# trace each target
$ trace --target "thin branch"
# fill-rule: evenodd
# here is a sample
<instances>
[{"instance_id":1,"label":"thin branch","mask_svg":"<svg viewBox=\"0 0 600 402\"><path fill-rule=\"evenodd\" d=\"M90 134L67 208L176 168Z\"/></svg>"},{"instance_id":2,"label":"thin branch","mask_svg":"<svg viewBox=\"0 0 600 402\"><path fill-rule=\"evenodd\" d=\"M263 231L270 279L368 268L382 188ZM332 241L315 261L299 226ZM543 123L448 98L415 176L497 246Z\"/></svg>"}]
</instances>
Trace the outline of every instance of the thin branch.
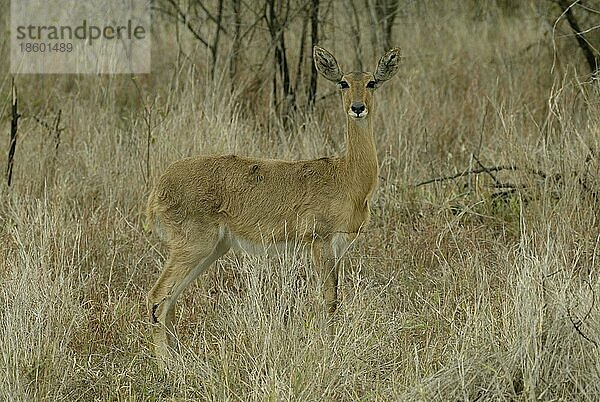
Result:
<instances>
[{"instance_id":1,"label":"thin branch","mask_svg":"<svg viewBox=\"0 0 600 402\"><path fill-rule=\"evenodd\" d=\"M522 170L527 172L533 174L537 175L545 179L548 176L543 172L538 170L525 168L520 168L516 166L512 165L499 165L501 166L486 167L482 167L478 169L472 169L457 173L453 175L438 177L426 180L418 183L413 186L418 187L436 182L440 182L444 181L451 180L472 175L483 174L481 173L490 174L491 172L506 171L515 171Z\"/></svg>"},{"instance_id":2,"label":"thin branch","mask_svg":"<svg viewBox=\"0 0 600 402\"><path fill-rule=\"evenodd\" d=\"M219 4L219 10L217 11L217 15L216 17L211 14L209 10L205 7L202 1L197 1L196 4L198 4L206 14L210 20L212 20L216 25L217 23L217 29L224 33L225 35L229 35L226 29L222 26L221 21L222 15L221 17L222 11L222 4Z\"/></svg>"},{"instance_id":3,"label":"thin branch","mask_svg":"<svg viewBox=\"0 0 600 402\"><path fill-rule=\"evenodd\" d=\"M65 127L61 125L62 109L60 109L54 119L52 125L36 116L33 116L34 120L48 131L49 134L53 136L54 142L54 152L51 157L47 157L44 163L44 185L53 185L56 171L56 167L59 157L59 150L61 133L64 131Z\"/></svg>"},{"instance_id":4,"label":"thin branch","mask_svg":"<svg viewBox=\"0 0 600 402\"><path fill-rule=\"evenodd\" d=\"M595 293L592 286L588 281L584 281L588 286L592 294L592 302L587 312L583 319L574 319L570 308L567 308L567 315L573 326L573 327L578 334L586 340L593 344L596 347L598 347L598 343L585 334L581 329L584 322L589 316L595 304Z\"/></svg>"},{"instance_id":5,"label":"thin branch","mask_svg":"<svg viewBox=\"0 0 600 402\"><path fill-rule=\"evenodd\" d=\"M179 6L174 0L167 0L173 6L177 13L177 17L182 21L195 38L201 42L205 47L210 48L209 43L203 38L200 35L194 28L191 24L190 20L187 16ZM165 12L165 10L160 9L156 9L157 11L161 11L170 16L175 17L173 14Z\"/></svg>"},{"instance_id":6,"label":"thin branch","mask_svg":"<svg viewBox=\"0 0 600 402\"><path fill-rule=\"evenodd\" d=\"M488 171L484 172L487 173L494 181L496 185L497 186L501 184L501 183L492 172ZM484 169L487 169L477 157L474 153L472 156L480 167Z\"/></svg>"},{"instance_id":7,"label":"thin branch","mask_svg":"<svg viewBox=\"0 0 600 402\"><path fill-rule=\"evenodd\" d=\"M598 60L594 54L592 48L583 33L572 10L572 8L580 1L577 0L570 3L570 0L556 0L566 18L570 26L575 33L576 38L593 75L597 75L600 67Z\"/></svg>"},{"instance_id":8,"label":"thin branch","mask_svg":"<svg viewBox=\"0 0 600 402\"><path fill-rule=\"evenodd\" d=\"M133 74L131 74L130 78L134 85L136 89L137 94L142 105L144 109L143 119L146 126L146 149L145 162L146 168L144 177L147 188L150 186L150 177L151 173L150 162L150 155L152 139L152 115L150 110L146 103L142 90L137 80L137 77Z\"/></svg>"},{"instance_id":9,"label":"thin branch","mask_svg":"<svg viewBox=\"0 0 600 402\"><path fill-rule=\"evenodd\" d=\"M61 133L64 129L64 127L60 127L60 122L62 113L62 109L59 109L58 114L55 120L54 132L55 136L55 151L57 151L59 147L60 143L60 135Z\"/></svg>"}]
</instances>

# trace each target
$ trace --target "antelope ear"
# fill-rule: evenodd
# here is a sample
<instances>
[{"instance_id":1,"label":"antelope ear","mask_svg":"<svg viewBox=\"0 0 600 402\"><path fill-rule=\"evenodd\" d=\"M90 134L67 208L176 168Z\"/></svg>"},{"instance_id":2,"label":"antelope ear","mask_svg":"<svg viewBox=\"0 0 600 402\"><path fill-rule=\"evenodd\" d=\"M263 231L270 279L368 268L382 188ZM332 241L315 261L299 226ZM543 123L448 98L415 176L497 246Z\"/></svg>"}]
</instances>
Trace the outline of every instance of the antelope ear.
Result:
<instances>
[{"instance_id":1,"label":"antelope ear","mask_svg":"<svg viewBox=\"0 0 600 402\"><path fill-rule=\"evenodd\" d=\"M319 71L322 76L331 81L336 83L340 81L343 75L337 61L333 55L328 51L318 46L314 46L313 51L313 57L316 69Z\"/></svg>"},{"instance_id":2,"label":"antelope ear","mask_svg":"<svg viewBox=\"0 0 600 402\"><path fill-rule=\"evenodd\" d=\"M399 48L395 48L390 50L381 57L378 63L376 70L374 74L375 81L379 83L386 81L393 77L398 71L401 57Z\"/></svg>"}]
</instances>

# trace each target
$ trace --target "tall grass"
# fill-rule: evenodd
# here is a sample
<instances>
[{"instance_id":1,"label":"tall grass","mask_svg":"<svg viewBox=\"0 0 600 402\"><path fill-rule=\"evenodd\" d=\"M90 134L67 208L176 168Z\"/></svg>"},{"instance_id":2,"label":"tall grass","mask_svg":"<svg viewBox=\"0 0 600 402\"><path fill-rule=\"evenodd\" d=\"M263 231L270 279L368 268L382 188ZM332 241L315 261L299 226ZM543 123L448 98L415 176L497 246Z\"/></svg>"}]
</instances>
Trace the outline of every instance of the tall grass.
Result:
<instances>
[{"instance_id":1,"label":"tall grass","mask_svg":"<svg viewBox=\"0 0 600 402\"><path fill-rule=\"evenodd\" d=\"M394 34L405 52L402 73L378 92L375 126L381 165L381 179L370 225L344 259L341 275L341 301L333 340L325 336L320 282L302 249L277 257L253 257L229 254L213 266L181 299L177 325L183 351L166 374L155 366L149 348L150 326L146 316L145 295L157 277L166 252L153 235L144 232L142 211L147 193L145 165L146 133L144 106L152 113L151 177L156 177L172 160L199 153L231 153L295 159L328 155L343 150L343 116L337 97L323 97L313 113L299 112L288 131L275 120L260 89L254 97L243 86L256 78L248 67L232 95L223 69L214 83L207 79L206 55L198 50L175 71L172 36L156 37L155 52L161 55L152 76L138 77L139 90L128 76L17 76L23 113L12 188L0 186L0 400L534 400L595 400L600 393L599 326L597 264L599 239L597 188L599 130L597 82L586 82L581 60L566 39L554 45L537 10L522 5L517 16L490 5L483 14L451 6L414 2L407 6ZM515 164L520 170L494 173L496 180L516 185L515 192L495 188L495 180L487 174L415 187L419 181L478 167L473 154L486 166ZM332 48L342 64L350 69L354 53L342 12L334 14L323 45ZM55 177L45 182L46 156L54 153L52 138L33 117L51 120L61 108L64 126ZM363 48L365 67L373 68L379 50ZM2 108L2 132L9 133L8 109ZM1 84L3 99L9 99L7 84ZM331 90L320 82L321 95Z\"/></svg>"}]
</instances>

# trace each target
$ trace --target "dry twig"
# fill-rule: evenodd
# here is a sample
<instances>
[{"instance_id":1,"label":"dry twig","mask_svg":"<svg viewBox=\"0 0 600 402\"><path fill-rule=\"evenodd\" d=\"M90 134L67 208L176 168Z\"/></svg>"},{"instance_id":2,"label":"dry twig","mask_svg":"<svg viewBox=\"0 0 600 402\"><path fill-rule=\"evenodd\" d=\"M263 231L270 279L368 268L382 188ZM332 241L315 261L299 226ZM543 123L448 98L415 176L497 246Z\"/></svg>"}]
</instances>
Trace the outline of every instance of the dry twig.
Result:
<instances>
[{"instance_id":1,"label":"dry twig","mask_svg":"<svg viewBox=\"0 0 600 402\"><path fill-rule=\"evenodd\" d=\"M12 176L14 161L14 157L16 150L17 135L18 123L18 119L22 116L18 111L18 106L17 91L14 79L14 76L12 79L12 114L11 123L10 142L8 156L8 162L6 175L7 179L7 183L10 188L12 180Z\"/></svg>"},{"instance_id":2,"label":"dry twig","mask_svg":"<svg viewBox=\"0 0 600 402\"><path fill-rule=\"evenodd\" d=\"M470 169L451 175L432 178L415 184L414 187L418 187L429 184L439 182L457 179L463 177L485 173L486 174L490 174L494 172L505 171L524 171L539 176L544 179L547 178L547 174L539 170L526 168L521 168L514 165L503 165L487 167L483 166L477 159L478 164L482 167L475 169ZM501 187L515 187L512 185L507 185ZM492 175L497 184L499 183L496 178Z\"/></svg>"}]
</instances>

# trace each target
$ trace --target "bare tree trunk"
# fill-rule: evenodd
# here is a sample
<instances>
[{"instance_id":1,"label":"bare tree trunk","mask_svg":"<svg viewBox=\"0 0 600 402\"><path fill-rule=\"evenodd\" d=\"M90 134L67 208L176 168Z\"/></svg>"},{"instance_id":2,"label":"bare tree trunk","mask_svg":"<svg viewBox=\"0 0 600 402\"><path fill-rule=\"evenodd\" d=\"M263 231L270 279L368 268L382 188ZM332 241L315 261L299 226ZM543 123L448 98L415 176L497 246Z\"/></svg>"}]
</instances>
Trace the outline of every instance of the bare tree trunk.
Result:
<instances>
[{"instance_id":1,"label":"bare tree trunk","mask_svg":"<svg viewBox=\"0 0 600 402\"><path fill-rule=\"evenodd\" d=\"M393 47L392 38L392 30L397 13L399 4L397 0L378 0L379 5L381 9L381 13L383 24L383 39L384 51L387 51Z\"/></svg>"},{"instance_id":2,"label":"bare tree trunk","mask_svg":"<svg viewBox=\"0 0 600 402\"><path fill-rule=\"evenodd\" d=\"M376 8L373 2L375 0L365 0L365 6L369 14L371 25L370 29L371 39L371 49L379 49L381 42L379 24L378 17L376 13Z\"/></svg>"},{"instance_id":3,"label":"bare tree trunk","mask_svg":"<svg viewBox=\"0 0 600 402\"><path fill-rule=\"evenodd\" d=\"M232 2L234 17L234 31L232 47L232 53L230 58L229 73L231 89L232 93L235 86L236 80L238 63L238 59L240 54L241 46L241 0L233 0Z\"/></svg>"},{"instance_id":4,"label":"bare tree trunk","mask_svg":"<svg viewBox=\"0 0 600 402\"><path fill-rule=\"evenodd\" d=\"M319 0L312 0L311 5L310 17L311 21L311 55L313 47L318 44L318 28ZM311 62L311 75L309 84L308 89L308 103L310 110L314 105L316 97L317 81L318 73L315 64Z\"/></svg>"},{"instance_id":5,"label":"bare tree trunk","mask_svg":"<svg viewBox=\"0 0 600 402\"><path fill-rule=\"evenodd\" d=\"M362 49L360 31L360 20L358 11L354 0L345 0L345 9L351 22L350 25L350 29L352 33L352 47L354 50L354 67L361 71L363 70L362 59Z\"/></svg>"},{"instance_id":6,"label":"bare tree trunk","mask_svg":"<svg viewBox=\"0 0 600 402\"><path fill-rule=\"evenodd\" d=\"M304 56L306 41L307 28L309 17L310 10L307 10L306 18L303 19L302 24L302 28L300 40L299 50L299 54L296 72L296 77L293 90L293 94L297 94L299 89L300 84L303 79L303 67L305 63Z\"/></svg>"},{"instance_id":7,"label":"bare tree trunk","mask_svg":"<svg viewBox=\"0 0 600 402\"><path fill-rule=\"evenodd\" d=\"M372 27L372 41L373 48L379 48L386 51L393 47L392 40L392 30L396 15L397 15L399 4L399 0L364 0L370 12Z\"/></svg>"},{"instance_id":8,"label":"bare tree trunk","mask_svg":"<svg viewBox=\"0 0 600 402\"><path fill-rule=\"evenodd\" d=\"M212 45L210 47L212 61L211 66L211 78L214 79L215 70L217 61L218 49L218 44L219 42L222 22L223 8L223 0L218 0L218 9L215 23L216 23L215 33Z\"/></svg>"},{"instance_id":9,"label":"bare tree trunk","mask_svg":"<svg viewBox=\"0 0 600 402\"><path fill-rule=\"evenodd\" d=\"M295 108L295 97L292 90L284 31L288 19L289 7L289 0L285 6L285 12L280 12L283 16L280 20L275 9L275 0L269 0L268 6L266 12L266 19L274 46L275 76L279 73L283 92L282 97L282 112L279 117L286 121L292 109ZM277 81L274 76L274 86ZM274 88L274 95L278 89ZM278 4L283 7L281 3Z\"/></svg>"},{"instance_id":10,"label":"bare tree trunk","mask_svg":"<svg viewBox=\"0 0 600 402\"><path fill-rule=\"evenodd\" d=\"M21 116L18 112L18 106L17 91L14 79L14 76L12 79L12 116L11 121L10 142L8 156L8 162L6 175L7 183L9 187L11 186L14 161L14 157L16 150L17 135L18 125L18 120Z\"/></svg>"},{"instance_id":11,"label":"bare tree trunk","mask_svg":"<svg viewBox=\"0 0 600 402\"><path fill-rule=\"evenodd\" d=\"M277 114L277 108L279 103L278 98L277 74L275 70L273 74L272 84L273 88L272 93L272 105L273 109Z\"/></svg>"},{"instance_id":12,"label":"bare tree trunk","mask_svg":"<svg viewBox=\"0 0 600 402\"><path fill-rule=\"evenodd\" d=\"M281 30L279 45L276 49L276 53L280 69L280 73L282 77L283 94L284 98L283 101L284 113L283 117L287 120L287 118L295 107L295 95L293 92L291 85L291 81L287 56L287 52L283 30Z\"/></svg>"}]
</instances>

